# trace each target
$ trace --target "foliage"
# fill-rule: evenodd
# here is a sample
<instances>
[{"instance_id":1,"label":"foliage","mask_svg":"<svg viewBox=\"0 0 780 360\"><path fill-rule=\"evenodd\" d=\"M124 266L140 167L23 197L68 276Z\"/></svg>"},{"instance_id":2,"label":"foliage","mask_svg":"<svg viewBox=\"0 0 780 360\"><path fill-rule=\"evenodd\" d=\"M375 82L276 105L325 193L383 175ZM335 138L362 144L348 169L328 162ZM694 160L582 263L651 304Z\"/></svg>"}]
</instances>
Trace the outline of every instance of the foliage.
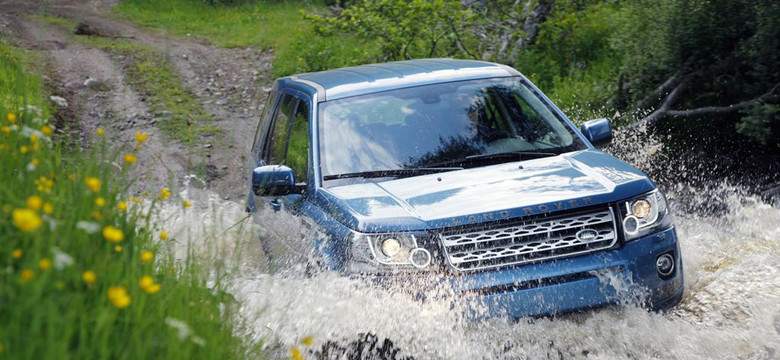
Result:
<instances>
[{"instance_id":1,"label":"foliage","mask_svg":"<svg viewBox=\"0 0 780 360\"><path fill-rule=\"evenodd\" d=\"M747 108L744 115L736 125L736 130L740 133L758 141L761 145L770 145L773 138L777 138L780 133L780 106L773 104L764 104L756 103Z\"/></svg>"},{"instance_id":2,"label":"foliage","mask_svg":"<svg viewBox=\"0 0 780 360\"><path fill-rule=\"evenodd\" d=\"M131 359L142 358L216 359L244 357L245 349L232 330L231 308L219 282L207 289L205 269L191 258L179 264L165 251L166 243L151 240L161 231L149 216L160 203L173 201L155 194L150 201L125 195L130 169L144 165L136 162L134 151L146 139L142 133L137 136L137 144L109 148L103 129L94 135L94 145L90 151L71 150L66 157L59 145L64 136L49 121L40 78L26 72L27 54L0 43L0 156L0 265L3 269L0 278L0 357L16 359L103 358Z\"/></svg>"},{"instance_id":3,"label":"foliage","mask_svg":"<svg viewBox=\"0 0 780 360\"><path fill-rule=\"evenodd\" d=\"M648 97L653 95L653 90L669 79L679 79L674 84L680 86L679 98L671 104L674 109L688 109L721 107L717 110L676 117L676 121L688 120L689 126L699 126L693 120L704 118L714 118L751 139L770 144L780 145L780 136L771 134L773 116L756 123L756 116L772 115L766 112L774 107L748 106L749 102L777 101L776 90L780 81L779 56L777 50L780 46L780 5L776 1L758 0L736 2L724 0L678 0L661 5L652 5L653 1L639 1L640 5L629 8L650 17L652 26L632 29L628 23L624 28L634 40L623 39L626 45L622 54L627 60L624 73L631 81L631 98L636 110L641 111L647 107L656 108L659 101ZM713 131L700 133L701 137L716 137L724 135L720 126ZM648 14L642 5L651 5L652 13ZM764 124L761 131L756 127L758 123ZM660 100L668 99L661 93Z\"/></svg>"},{"instance_id":4,"label":"foliage","mask_svg":"<svg viewBox=\"0 0 780 360\"><path fill-rule=\"evenodd\" d=\"M363 43L375 43L378 47L378 61L387 61L426 57L445 57L460 54L463 48L462 30L473 14L467 9L463 10L460 1L448 0L366 0L355 4L334 17L326 17L319 15L305 15L306 18L314 23L315 33L324 36L332 36L345 33L356 37Z\"/></svg>"},{"instance_id":5,"label":"foliage","mask_svg":"<svg viewBox=\"0 0 780 360\"><path fill-rule=\"evenodd\" d=\"M212 6L207 4L202 0L125 0L113 9L123 17L148 27L163 29L179 36L188 36L207 40L218 46L233 48L250 46L268 50L273 49L274 57L273 76L282 76L307 71L315 66L309 65L314 59L330 64L356 62L350 59L362 59L360 48L354 39L349 37L342 38L335 42L330 39L312 37L313 26L303 19L302 11L324 11L328 8L320 1L242 1L226 5Z\"/></svg>"},{"instance_id":6,"label":"foliage","mask_svg":"<svg viewBox=\"0 0 780 360\"><path fill-rule=\"evenodd\" d=\"M547 21L540 25L539 35L535 44L521 51L513 65L523 71L561 107L579 121L610 115L615 112L609 106L618 86L618 78L620 67L620 54L613 49L610 42L610 36L616 32L620 15L620 6L613 3L597 3L580 9L574 2L558 1Z\"/></svg>"}]
</instances>

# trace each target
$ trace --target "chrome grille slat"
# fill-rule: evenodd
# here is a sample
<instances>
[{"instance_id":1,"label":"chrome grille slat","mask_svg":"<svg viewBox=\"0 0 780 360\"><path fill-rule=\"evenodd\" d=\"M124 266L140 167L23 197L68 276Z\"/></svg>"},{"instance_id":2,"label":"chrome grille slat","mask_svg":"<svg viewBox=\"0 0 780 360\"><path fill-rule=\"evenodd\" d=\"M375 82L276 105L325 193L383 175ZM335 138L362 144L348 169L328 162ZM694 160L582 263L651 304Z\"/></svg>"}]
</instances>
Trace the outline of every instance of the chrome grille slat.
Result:
<instances>
[{"instance_id":1,"label":"chrome grille slat","mask_svg":"<svg viewBox=\"0 0 780 360\"><path fill-rule=\"evenodd\" d=\"M547 218L507 225L503 227L478 230L470 229L440 233L441 242L450 265L457 270L476 270L502 267L593 252L612 247L617 241L615 217L611 208L607 207L586 213L570 214L552 218ZM578 239L575 234L582 229L593 229L599 234L593 239L587 240Z\"/></svg>"}]
</instances>

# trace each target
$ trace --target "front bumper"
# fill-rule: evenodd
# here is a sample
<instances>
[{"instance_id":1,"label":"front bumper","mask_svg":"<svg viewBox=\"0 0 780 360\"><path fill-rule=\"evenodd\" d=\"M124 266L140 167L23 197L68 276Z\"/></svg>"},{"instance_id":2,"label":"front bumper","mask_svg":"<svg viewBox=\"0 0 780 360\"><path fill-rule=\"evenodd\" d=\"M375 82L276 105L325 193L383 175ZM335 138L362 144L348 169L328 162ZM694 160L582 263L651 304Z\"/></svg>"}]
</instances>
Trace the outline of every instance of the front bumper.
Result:
<instances>
[{"instance_id":1,"label":"front bumper","mask_svg":"<svg viewBox=\"0 0 780 360\"><path fill-rule=\"evenodd\" d=\"M563 313L613 304L638 304L653 310L664 310L680 302L684 286L679 246L674 226L667 229L627 243L617 249L575 257L499 270L467 274L450 278L451 285L461 300L466 302L467 316L476 319L503 316L515 318ZM655 268L658 255L669 253L674 258L675 268L673 273L665 277L660 276Z\"/></svg>"}]
</instances>

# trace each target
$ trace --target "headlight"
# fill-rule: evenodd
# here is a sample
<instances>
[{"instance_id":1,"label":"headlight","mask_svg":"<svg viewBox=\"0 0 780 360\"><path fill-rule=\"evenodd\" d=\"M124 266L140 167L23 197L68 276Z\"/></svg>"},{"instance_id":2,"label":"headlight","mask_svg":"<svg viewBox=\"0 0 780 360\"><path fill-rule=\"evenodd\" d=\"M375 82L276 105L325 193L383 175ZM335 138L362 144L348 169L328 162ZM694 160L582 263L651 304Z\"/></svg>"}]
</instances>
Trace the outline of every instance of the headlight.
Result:
<instances>
[{"instance_id":1,"label":"headlight","mask_svg":"<svg viewBox=\"0 0 780 360\"><path fill-rule=\"evenodd\" d=\"M418 243L418 238L427 238L428 234L366 234L354 232L351 237L350 271L354 273L392 273L406 271L426 271L433 270L433 257L431 250Z\"/></svg>"},{"instance_id":2,"label":"headlight","mask_svg":"<svg viewBox=\"0 0 780 360\"><path fill-rule=\"evenodd\" d=\"M671 225L671 215L669 213L665 197L660 190L655 190L621 204L620 210L622 217L623 230L627 240L632 240L651 233L659 229Z\"/></svg>"}]
</instances>

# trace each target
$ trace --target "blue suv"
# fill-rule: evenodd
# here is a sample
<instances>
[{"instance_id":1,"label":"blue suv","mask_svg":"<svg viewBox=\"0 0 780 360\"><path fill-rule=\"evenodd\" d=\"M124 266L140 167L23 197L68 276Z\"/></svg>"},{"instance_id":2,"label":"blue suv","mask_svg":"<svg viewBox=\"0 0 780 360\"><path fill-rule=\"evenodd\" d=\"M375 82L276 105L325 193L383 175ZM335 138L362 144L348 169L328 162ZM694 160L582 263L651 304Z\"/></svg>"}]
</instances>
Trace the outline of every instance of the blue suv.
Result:
<instances>
[{"instance_id":1,"label":"blue suv","mask_svg":"<svg viewBox=\"0 0 780 360\"><path fill-rule=\"evenodd\" d=\"M630 299L658 311L678 304L683 292L682 262L676 234L665 196L643 172L593 147L610 142L612 135L607 119L586 121L579 131L552 102L518 71L506 66L486 62L444 59L427 59L368 65L292 76L276 79L261 119L250 157L251 185L247 207L262 224L275 210L294 215L317 227L316 235L295 244L272 244L283 239L265 236L260 239L267 256L277 269L296 261L346 275L396 283L423 279L447 284L458 297L485 305L478 315L519 317L560 313L606 305ZM291 250L305 257L284 255Z\"/></svg>"}]
</instances>

